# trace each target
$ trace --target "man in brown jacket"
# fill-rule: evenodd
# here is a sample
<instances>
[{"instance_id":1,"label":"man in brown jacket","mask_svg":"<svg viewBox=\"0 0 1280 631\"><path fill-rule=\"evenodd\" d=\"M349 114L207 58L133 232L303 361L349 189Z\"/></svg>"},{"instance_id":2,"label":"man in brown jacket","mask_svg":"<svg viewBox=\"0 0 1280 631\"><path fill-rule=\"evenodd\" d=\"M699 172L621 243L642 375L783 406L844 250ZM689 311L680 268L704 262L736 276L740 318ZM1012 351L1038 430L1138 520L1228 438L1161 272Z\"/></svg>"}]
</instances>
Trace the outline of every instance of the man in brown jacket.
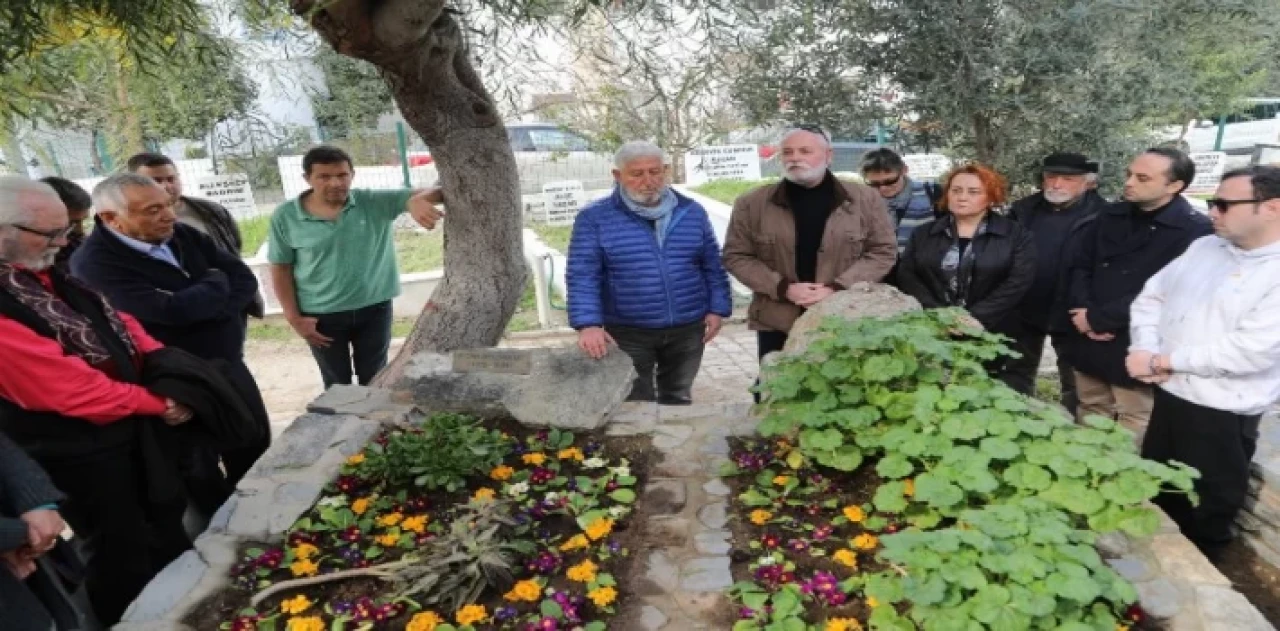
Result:
<instances>
[{"instance_id":1,"label":"man in brown jacket","mask_svg":"<svg viewBox=\"0 0 1280 631\"><path fill-rule=\"evenodd\" d=\"M754 292L748 315L749 327L757 332L759 358L782 348L794 321L808 308L857 282L880 282L892 269L898 252L895 231L882 197L868 187L836 180L829 169L833 153L829 139L820 128L803 127L790 130L783 136L779 158L784 169L782 182L763 186L738 197L734 206L721 258L727 271Z\"/></svg>"}]
</instances>

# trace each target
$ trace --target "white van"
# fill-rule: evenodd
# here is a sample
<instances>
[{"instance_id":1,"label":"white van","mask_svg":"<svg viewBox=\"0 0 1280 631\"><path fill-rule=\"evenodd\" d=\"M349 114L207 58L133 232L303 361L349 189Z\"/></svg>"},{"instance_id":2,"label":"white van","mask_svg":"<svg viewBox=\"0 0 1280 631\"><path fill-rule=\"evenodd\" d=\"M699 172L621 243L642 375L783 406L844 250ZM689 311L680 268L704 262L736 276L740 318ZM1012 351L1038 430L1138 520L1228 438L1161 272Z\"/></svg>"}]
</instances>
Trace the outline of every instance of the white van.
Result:
<instances>
[{"instance_id":1,"label":"white van","mask_svg":"<svg viewBox=\"0 0 1280 631\"><path fill-rule=\"evenodd\" d=\"M1220 150L1231 156L1245 156L1252 158L1256 151L1280 145L1280 98L1253 98L1245 100L1245 105L1240 111L1227 116ZM1219 129L1219 119L1207 117L1191 120L1183 131L1183 139L1189 152L1193 153L1214 151Z\"/></svg>"}]
</instances>

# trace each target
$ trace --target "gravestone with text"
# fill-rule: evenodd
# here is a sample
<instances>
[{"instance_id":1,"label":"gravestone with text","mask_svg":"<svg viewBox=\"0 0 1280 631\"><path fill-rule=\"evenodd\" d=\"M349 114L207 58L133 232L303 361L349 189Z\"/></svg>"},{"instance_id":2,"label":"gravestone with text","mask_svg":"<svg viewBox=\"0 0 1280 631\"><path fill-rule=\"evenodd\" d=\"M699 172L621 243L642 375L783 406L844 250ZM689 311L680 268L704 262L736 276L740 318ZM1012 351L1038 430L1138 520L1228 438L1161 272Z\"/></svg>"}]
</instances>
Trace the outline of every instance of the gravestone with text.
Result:
<instances>
[{"instance_id":1,"label":"gravestone with text","mask_svg":"<svg viewBox=\"0 0 1280 631\"><path fill-rule=\"evenodd\" d=\"M734 180L756 180L761 178L761 168L758 146L753 144L705 146L689 150L685 160L685 183L689 186L697 186L708 181L725 179Z\"/></svg>"},{"instance_id":2,"label":"gravestone with text","mask_svg":"<svg viewBox=\"0 0 1280 631\"><path fill-rule=\"evenodd\" d=\"M549 225L571 225L579 211L585 203L585 190L581 181L572 180L568 181L550 182L543 185L544 203L542 220Z\"/></svg>"},{"instance_id":3,"label":"gravestone with text","mask_svg":"<svg viewBox=\"0 0 1280 631\"><path fill-rule=\"evenodd\" d=\"M1205 152L1188 154L1195 164L1195 176L1191 184L1184 193L1188 194L1204 194L1213 193L1222 179L1226 168L1227 156L1224 152Z\"/></svg>"},{"instance_id":4,"label":"gravestone with text","mask_svg":"<svg viewBox=\"0 0 1280 631\"><path fill-rule=\"evenodd\" d=\"M210 200L223 206L237 219L245 219L257 215L257 210L247 174L225 174L202 177L196 180L192 196Z\"/></svg>"},{"instance_id":5,"label":"gravestone with text","mask_svg":"<svg viewBox=\"0 0 1280 631\"><path fill-rule=\"evenodd\" d=\"M909 176L913 179L919 181L940 179L952 166L951 160L942 154L906 154L901 157L908 167Z\"/></svg>"}]
</instances>

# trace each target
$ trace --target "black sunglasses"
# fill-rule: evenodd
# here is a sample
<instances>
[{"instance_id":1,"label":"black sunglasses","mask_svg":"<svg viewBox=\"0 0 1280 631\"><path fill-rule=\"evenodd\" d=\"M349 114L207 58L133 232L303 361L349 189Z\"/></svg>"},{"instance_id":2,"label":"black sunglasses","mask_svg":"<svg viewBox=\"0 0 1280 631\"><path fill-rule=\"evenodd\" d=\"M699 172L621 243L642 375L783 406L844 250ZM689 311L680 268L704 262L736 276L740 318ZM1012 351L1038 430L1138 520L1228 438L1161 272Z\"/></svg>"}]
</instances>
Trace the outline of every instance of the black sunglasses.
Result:
<instances>
[{"instance_id":1,"label":"black sunglasses","mask_svg":"<svg viewBox=\"0 0 1280 631\"><path fill-rule=\"evenodd\" d=\"M1225 214L1233 206L1243 204L1255 204L1267 201L1266 199L1247 199L1233 200L1217 198L1211 198L1205 201L1209 208Z\"/></svg>"},{"instance_id":2,"label":"black sunglasses","mask_svg":"<svg viewBox=\"0 0 1280 631\"><path fill-rule=\"evenodd\" d=\"M870 187L875 188L880 188L894 186L901 180L901 173L893 178L881 181L866 180L865 184Z\"/></svg>"},{"instance_id":3,"label":"black sunglasses","mask_svg":"<svg viewBox=\"0 0 1280 631\"><path fill-rule=\"evenodd\" d=\"M15 228L24 232L46 238L51 244L61 238L65 237L70 233L74 226L68 226L63 228L47 231L41 231L17 224L10 224Z\"/></svg>"}]
</instances>

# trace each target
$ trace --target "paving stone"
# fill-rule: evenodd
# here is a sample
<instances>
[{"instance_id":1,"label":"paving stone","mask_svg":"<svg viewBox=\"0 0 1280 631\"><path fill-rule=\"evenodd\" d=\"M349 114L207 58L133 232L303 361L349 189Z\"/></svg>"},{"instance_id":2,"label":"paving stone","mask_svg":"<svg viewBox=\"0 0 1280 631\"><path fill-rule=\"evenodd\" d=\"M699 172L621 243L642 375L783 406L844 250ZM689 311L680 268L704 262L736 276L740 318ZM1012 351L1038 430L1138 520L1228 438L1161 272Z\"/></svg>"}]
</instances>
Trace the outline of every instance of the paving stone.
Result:
<instances>
[{"instance_id":1,"label":"paving stone","mask_svg":"<svg viewBox=\"0 0 1280 631\"><path fill-rule=\"evenodd\" d=\"M713 502L702 507L698 512L698 520L706 527L713 530L717 530L722 528L728 523L728 505L724 502Z\"/></svg>"},{"instance_id":2,"label":"paving stone","mask_svg":"<svg viewBox=\"0 0 1280 631\"><path fill-rule=\"evenodd\" d=\"M1152 555L1158 560L1165 575L1170 576L1193 583L1229 587L1230 581L1218 571L1189 540L1179 534L1159 534L1152 539L1151 548Z\"/></svg>"},{"instance_id":3,"label":"paving stone","mask_svg":"<svg viewBox=\"0 0 1280 631\"><path fill-rule=\"evenodd\" d=\"M1131 582L1141 582L1153 578L1154 574L1154 568L1144 560L1133 556L1107 560L1108 565L1123 577Z\"/></svg>"},{"instance_id":4,"label":"paving stone","mask_svg":"<svg viewBox=\"0 0 1280 631\"><path fill-rule=\"evenodd\" d=\"M643 402L634 401L621 403L609 416L607 422L611 424L641 424L648 425L657 424L659 417L658 405L653 402Z\"/></svg>"},{"instance_id":5,"label":"paving stone","mask_svg":"<svg viewBox=\"0 0 1280 631\"><path fill-rule=\"evenodd\" d=\"M728 455L730 452L730 447L727 439L723 437L714 436L706 438L700 450L702 453L720 455Z\"/></svg>"},{"instance_id":6,"label":"paving stone","mask_svg":"<svg viewBox=\"0 0 1280 631\"><path fill-rule=\"evenodd\" d=\"M694 460L683 458L677 458L669 456L667 459L655 466L654 475L675 478L685 478L694 476L702 473L702 464Z\"/></svg>"},{"instance_id":7,"label":"paving stone","mask_svg":"<svg viewBox=\"0 0 1280 631\"><path fill-rule=\"evenodd\" d=\"M730 567L730 559L726 556L719 556L692 559L685 563L682 570L680 585L681 589L692 591L719 591L732 586L733 582Z\"/></svg>"},{"instance_id":8,"label":"paving stone","mask_svg":"<svg viewBox=\"0 0 1280 631\"><path fill-rule=\"evenodd\" d=\"M641 628L645 631L658 631L667 625L669 619L667 615L659 609L651 605L645 605L641 611L640 622Z\"/></svg>"},{"instance_id":9,"label":"paving stone","mask_svg":"<svg viewBox=\"0 0 1280 631\"><path fill-rule=\"evenodd\" d=\"M702 470L709 476L714 477L718 477L724 472L726 465L731 464L731 460L722 456L714 456L704 460Z\"/></svg>"},{"instance_id":10,"label":"paving stone","mask_svg":"<svg viewBox=\"0 0 1280 631\"><path fill-rule=\"evenodd\" d=\"M709 555L727 555L730 551L732 547L728 540L731 535L728 531L722 530L715 530L713 531L706 531L695 534L695 548L699 553Z\"/></svg>"},{"instance_id":11,"label":"paving stone","mask_svg":"<svg viewBox=\"0 0 1280 631\"><path fill-rule=\"evenodd\" d=\"M649 519L646 525L646 532L652 540L661 542L661 547L672 549L684 548L688 543L690 528L690 522L687 518L667 516L654 516Z\"/></svg>"},{"instance_id":12,"label":"paving stone","mask_svg":"<svg viewBox=\"0 0 1280 631\"><path fill-rule=\"evenodd\" d=\"M718 404L706 403L692 403L694 404L676 406L660 405L658 413L660 422L669 423L720 416L723 408Z\"/></svg>"},{"instance_id":13,"label":"paving stone","mask_svg":"<svg viewBox=\"0 0 1280 631\"><path fill-rule=\"evenodd\" d=\"M731 490L721 479L717 478L703 484L702 488L706 494L714 496L726 496L730 494Z\"/></svg>"},{"instance_id":14,"label":"paving stone","mask_svg":"<svg viewBox=\"0 0 1280 631\"><path fill-rule=\"evenodd\" d=\"M653 442L654 447L660 451L667 452L673 451L684 445L694 433L694 428L687 425L664 425L658 427L655 431Z\"/></svg>"},{"instance_id":15,"label":"paving stone","mask_svg":"<svg viewBox=\"0 0 1280 631\"><path fill-rule=\"evenodd\" d=\"M178 602L199 583L208 567L195 550L188 550L152 580L134 602L130 605L123 618L124 622L138 623L163 619L172 608Z\"/></svg>"},{"instance_id":16,"label":"paving stone","mask_svg":"<svg viewBox=\"0 0 1280 631\"><path fill-rule=\"evenodd\" d=\"M659 550L651 552L647 559L644 580L637 587L637 592L643 595L660 595L670 593L676 590L680 581L680 572L678 567L667 553Z\"/></svg>"},{"instance_id":17,"label":"paving stone","mask_svg":"<svg viewBox=\"0 0 1280 631\"><path fill-rule=\"evenodd\" d=\"M1095 546L1104 558L1116 558L1124 556L1130 552L1130 541L1122 532L1113 532L1098 536L1097 541Z\"/></svg>"},{"instance_id":18,"label":"paving stone","mask_svg":"<svg viewBox=\"0 0 1280 631\"><path fill-rule=\"evenodd\" d=\"M1255 607L1241 594L1229 588L1202 585L1196 587L1195 591L1202 620L1206 629L1229 629L1233 631L1274 631L1275 627L1269 623Z\"/></svg>"},{"instance_id":19,"label":"paving stone","mask_svg":"<svg viewBox=\"0 0 1280 631\"><path fill-rule=\"evenodd\" d=\"M1189 594L1184 594L1167 578L1162 577L1154 580L1135 584L1141 605L1148 615L1154 618L1163 620L1172 618L1182 610L1184 603L1188 601Z\"/></svg>"},{"instance_id":20,"label":"paving stone","mask_svg":"<svg viewBox=\"0 0 1280 631\"><path fill-rule=\"evenodd\" d=\"M675 514L680 512L684 509L687 500L686 485L683 479L661 478L663 479L652 479L645 487L643 499L650 511L656 514Z\"/></svg>"}]
</instances>

